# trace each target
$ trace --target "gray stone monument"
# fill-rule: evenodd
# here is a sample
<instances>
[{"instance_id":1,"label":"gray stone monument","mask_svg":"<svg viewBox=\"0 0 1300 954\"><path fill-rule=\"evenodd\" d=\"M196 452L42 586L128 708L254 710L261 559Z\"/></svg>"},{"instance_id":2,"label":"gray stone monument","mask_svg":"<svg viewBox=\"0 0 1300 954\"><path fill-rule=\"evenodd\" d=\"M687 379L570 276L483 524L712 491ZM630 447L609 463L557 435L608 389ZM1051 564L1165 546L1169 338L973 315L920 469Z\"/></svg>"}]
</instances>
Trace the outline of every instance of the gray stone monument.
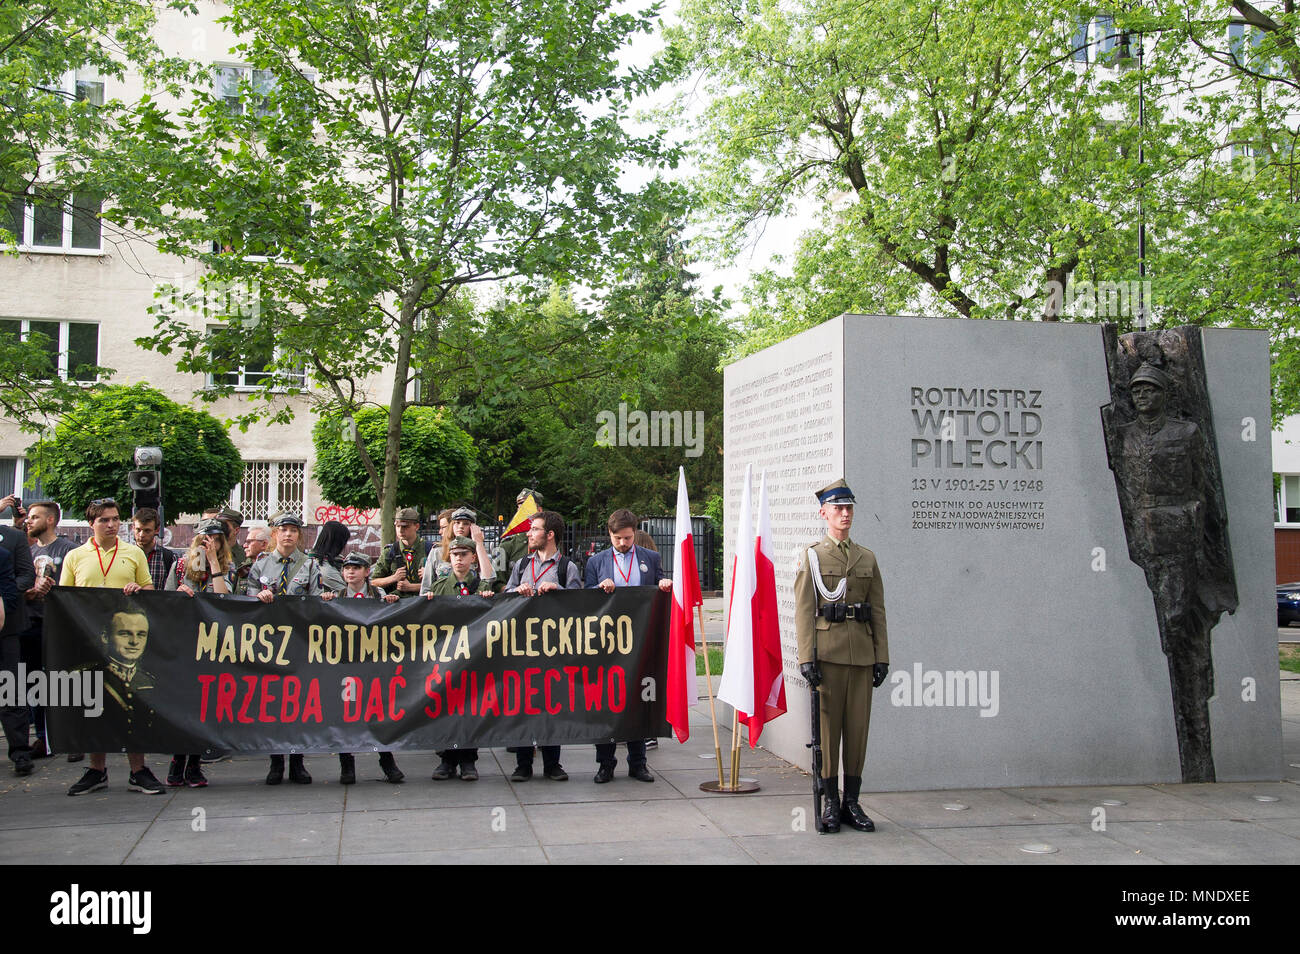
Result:
<instances>
[{"instance_id":1,"label":"gray stone monument","mask_svg":"<svg viewBox=\"0 0 1300 954\"><path fill-rule=\"evenodd\" d=\"M766 727L760 744L801 765L807 765L807 691L795 663L792 585L798 551L821 537L814 490L843 475L858 495L852 538L876 552L884 582L890 621L891 676L875 694L864 790L1162 782L1184 779L1174 663L1145 569L1126 532L1125 499L1110 464L1103 408L1122 426L1136 419L1127 396L1136 363L1113 393L1102 326L843 315L725 369L727 525L733 529L746 463L768 472L789 713ZM1274 620L1268 339L1262 331L1206 330L1200 335L1208 427L1196 428L1216 437L1223 517L1230 528L1235 602L1215 583L1214 622L1205 632L1212 684L1202 703L1213 748L1210 769L1220 781L1281 777L1280 709ZM1169 417L1189 420L1180 403ZM736 542L727 536L727 567Z\"/></svg>"}]
</instances>

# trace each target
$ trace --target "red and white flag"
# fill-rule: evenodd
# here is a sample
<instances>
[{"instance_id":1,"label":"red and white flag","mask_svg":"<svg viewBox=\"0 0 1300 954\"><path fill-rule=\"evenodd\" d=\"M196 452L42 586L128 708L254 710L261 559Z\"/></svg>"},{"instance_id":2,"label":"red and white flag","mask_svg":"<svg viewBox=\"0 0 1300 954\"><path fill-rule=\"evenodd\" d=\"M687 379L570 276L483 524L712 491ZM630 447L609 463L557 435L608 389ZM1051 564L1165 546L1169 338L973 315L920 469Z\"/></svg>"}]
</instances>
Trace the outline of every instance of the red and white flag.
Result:
<instances>
[{"instance_id":1,"label":"red and white flag","mask_svg":"<svg viewBox=\"0 0 1300 954\"><path fill-rule=\"evenodd\" d=\"M732 584L727 613L727 652L723 664L723 678L718 687L718 698L736 710L749 729L749 743L752 748L763 728L763 723L785 711L785 685L783 680L773 689L765 649L759 650L757 624L767 626L758 575L758 542L754 538L753 494L754 478L753 468L745 467L745 490L741 497L736 533L736 563L732 570ZM772 712L768 702L775 694L782 707L780 711ZM777 673L780 673L780 639L776 641ZM772 620L775 624L775 588L773 592ZM763 487L766 495L767 479L764 473ZM772 567L769 555L766 563Z\"/></svg>"},{"instance_id":2,"label":"red and white flag","mask_svg":"<svg viewBox=\"0 0 1300 954\"><path fill-rule=\"evenodd\" d=\"M667 717L680 743L689 739L689 708L697 700L694 616L696 608L703 605L696 562L684 468L680 467L676 517L673 583L673 605L671 618L667 681Z\"/></svg>"},{"instance_id":3,"label":"red and white flag","mask_svg":"<svg viewBox=\"0 0 1300 954\"><path fill-rule=\"evenodd\" d=\"M750 745L754 746L766 722L786 712L782 656L776 591L773 543L765 475L764 470L759 497L757 538L755 542L755 592L752 603L754 694L756 705L748 719Z\"/></svg>"}]
</instances>

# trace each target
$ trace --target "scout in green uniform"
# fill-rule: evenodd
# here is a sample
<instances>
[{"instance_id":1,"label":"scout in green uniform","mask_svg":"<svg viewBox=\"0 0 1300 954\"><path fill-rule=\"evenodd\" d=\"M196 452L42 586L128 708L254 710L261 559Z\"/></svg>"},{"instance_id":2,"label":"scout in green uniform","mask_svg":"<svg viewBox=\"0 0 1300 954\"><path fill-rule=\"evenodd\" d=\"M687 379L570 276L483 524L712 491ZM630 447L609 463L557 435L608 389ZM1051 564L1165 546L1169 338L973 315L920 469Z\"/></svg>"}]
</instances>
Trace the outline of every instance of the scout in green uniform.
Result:
<instances>
[{"instance_id":1,"label":"scout in green uniform","mask_svg":"<svg viewBox=\"0 0 1300 954\"><path fill-rule=\"evenodd\" d=\"M817 492L821 517L827 522L827 536L804 552L795 582L797 644L801 672L810 685L820 686L820 709L826 797L821 821L826 832L838 832L841 821L860 831L874 831L874 824L858 803L869 725L872 690L882 684L888 673L887 629L883 585L874 553L848 539L856 501L846 482L840 480ZM842 740L845 775L842 806L839 797L839 758Z\"/></svg>"},{"instance_id":2,"label":"scout in green uniform","mask_svg":"<svg viewBox=\"0 0 1300 954\"><path fill-rule=\"evenodd\" d=\"M476 595L489 597L501 591L503 587L492 574L492 566L480 542L465 536L457 536L450 541L451 572L437 579L425 595L427 599L443 596L461 596ZM462 780L473 781L479 779L475 764L478 752L477 748L439 750L441 761L430 777L434 780L445 780L455 777L458 767ZM478 567L474 565L477 557Z\"/></svg>"},{"instance_id":3,"label":"scout in green uniform","mask_svg":"<svg viewBox=\"0 0 1300 954\"><path fill-rule=\"evenodd\" d=\"M419 536L419 513L416 508L409 507L398 510L395 516L397 541L385 548L375 566L371 581L376 586L405 598L416 596L420 593L421 583L428 554L424 542Z\"/></svg>"},{"instance_id":4,"label":"scout in green uniform","mask_svg":"<svg viewBox=\"0 0 1300 954\"><path fill-rule=\"evenodd\" d=\"M369 583L371 564L368 556L358 551L354 551L341 561L340 573L345 585L343 590L338 595L339 600L358 599L379 599L388 602L397 602L399 598L396 594L386 594ZM391 750L379 753L379 765L387 782L394 784L404 781L404 773L398 768ZM355 759L352 753L339 753L340 783L346 785L354 784L356 780Z\"/></svg>"}]
</instances>

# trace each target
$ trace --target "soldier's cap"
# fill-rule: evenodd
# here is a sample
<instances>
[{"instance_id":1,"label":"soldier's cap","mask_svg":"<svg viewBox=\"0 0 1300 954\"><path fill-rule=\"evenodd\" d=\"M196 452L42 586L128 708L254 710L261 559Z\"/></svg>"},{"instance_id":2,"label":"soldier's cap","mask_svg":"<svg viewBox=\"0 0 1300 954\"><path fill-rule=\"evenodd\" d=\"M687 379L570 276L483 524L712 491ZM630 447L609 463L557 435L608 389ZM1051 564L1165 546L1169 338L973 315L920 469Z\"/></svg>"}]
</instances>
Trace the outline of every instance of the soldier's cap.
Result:
<instances>
[{"instance_id":1,"label":"soldier's cap","mask_svg":"<svg viewBox=\"0 0 1300 954\"><path fill-rule=\"evenodd\" d=\"M225 537L226 533L226 529L224 525L220 520L214 519L200 521L194 528L195 535L218 535Z\"/></svg>"},{"instance_id":2,"label":"soldier's cap","mask_svg":"<svg viewBox=\"0 0 1300 954\"><path fill-rule=\"evenodd\" d=\"M856 502L852 491L842 478L816 492L816 496L820 504L824 505L829 503L834 504L847 503L851 504Z\"/></svg>"},{"instance_id":3,"label":"soldier's cap","mask_svg":"<svg viewBox=\"0 0 1300 954\"><path fill-rule=\"evenodd\" d=\"M216 515L216 520L228 521L238 527L242 526L244 519L244 515L240 512L228 506L220 509Z\"/></svg>"},{"instance_id":4,"label":"soldier's cap","mask_svg":"<svg viewBox=\"0 0 1300 954\"><path fill-rule=\"evenodd\" d=\"M529 495L532 495L535 501L539 506L543 504L543 496L537 491L531 488L523 488L517 496L516 501L517 504L522 504Z\"/></svg>"},{"instance_id":5,"label":"soldier's cap","mask_svg":"<svg viewBox=\"0 0 1300 954\"><path fill-rule=\"evenodd\" d=\"M269 521L269 525L273 527L292 526L302 530L303 522L299 517L291 513L285 513L277 516Z\"/></svg>"},{"instance_id":6,"label":"soldier's cap","mask_svg":"<svg viewBox=\"0 0 1300 954\"><path fill-rule=\"evenodd\" d=\"M342 566L358 566L370 569L372 564L369 557L365 553L358 551L353 551L345 557L342 562Z\"/></svg>"},{"instance_id":7,"label":"soldier's cap","mask_svg":"<svg viewBox=\"0 0 1300 954\"><path fill-rule=\"evenodd\" d=\"M472 508L466 507L461 507L454 512L451 516L451 521L464 520L469 520L471 523L476 522L476 513Z\"/></svg>"},{"instance_id":8,"label":"soldier's cap","mask_svg":"<svg viewBox=\"0 0 1300 954\"><path fill-rule=\"evenodd\" d=\"M1134 374L1130 381L1130 387L1142 381L1156 386L1164 390L1168 390L1171 383L1170 377L1150 363L1144 362Z\"/></svg>"},{"instance_id":9,"label":"soldier's cap","mask_svg":"<svg viewBox=\"0 0 1300 954\"><path fill-rule=\"evenodd\" d=\"M420 519L419 509L412 507L399 508L395 515L395 521L412 522L419 523Z\"/></svg>"},{"instance_id":10,"label":"soldier's cap","mask_svg":"<svg viewBox=\"0 0 1300 954\"><path fill-rule=\"evenodd\" d=\"M449 546L449 552L453 550L468 550L472 551L476 550L476 544L470 537L462 536L457 536L450 541Z\"/></svg>"}]
</instances>

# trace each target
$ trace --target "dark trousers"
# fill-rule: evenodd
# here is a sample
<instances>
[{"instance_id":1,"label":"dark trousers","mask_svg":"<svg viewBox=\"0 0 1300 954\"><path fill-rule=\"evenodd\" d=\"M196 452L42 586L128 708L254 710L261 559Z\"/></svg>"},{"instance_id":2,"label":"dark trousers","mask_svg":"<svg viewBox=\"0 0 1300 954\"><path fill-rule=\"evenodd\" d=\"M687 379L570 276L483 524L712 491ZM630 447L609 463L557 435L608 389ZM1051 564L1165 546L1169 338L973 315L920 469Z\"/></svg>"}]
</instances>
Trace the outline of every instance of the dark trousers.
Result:
<instances>
[{"instance_id":1,"label":"dark trousers","mask_svg":"<svg viewBox=\"0 0 1300 954\"><path fill-rule=\"evenodd\" d=\"M15 764L30 760L30 747L28 739L29 723L29 714L27 706L0 706L0 717L8 746L8 756ZM0 637L0 670L10 674L14 680L16 689L17 668L20 660L20 634L14 633Z\"/></svg>"},{"instance_id":2,"label":"dark trousers","mask_svg":"<svg viewBox=\"0 0 1300 954\"><path fill-rule=\"evenodd\" d=\"M639 766L644 767L647 761L645 740L635 740L626 742L627 754L627 762L630 770ZM615 767L617 763L616 753L617 749L617 743L600 743L595 746L597 760L599 765L611 768Z\"/></svg>"},{"instance_id":3,"label":"dark trousers","mask_svg":"<svg viewBox=\"0 0 1300 954\"><path fill-rule=\"evenodd\" d=\"M457 749L439 750L438 754L441 760L450 765L459 765L468 764L472 765L476 762L478 755L478 748L465 748L463 749Z\"/></svg>"},{"instance_id":4,"label":"dark trousers","mask_svg":"<svg viewBox=\"0 0 1300 954\"><path fill-rule=\"evenodd\" d=\"M20 635L20 659L26 666L29 673L43 668L43 617L32 617L30 627ZM31 706L29 709L31 722L35 728L35 734L38 739L44 739L46 735L44 706Z\"/></svg>"},{"instance_id":5,"label":"dark trousers","mask_svg":"<svg viewBox=\"0 0 1300 954\"><path fill-rule=\"evenodd\" d=\"M541 751L544 769L559 765L560 761L561 746L557 745L550 746L545 745L536 747ZM515 753L518 765L532 767L534 760L534 749L531 745L527 747L509 747L508 751Z\"/></svg>"}]
</instances>

